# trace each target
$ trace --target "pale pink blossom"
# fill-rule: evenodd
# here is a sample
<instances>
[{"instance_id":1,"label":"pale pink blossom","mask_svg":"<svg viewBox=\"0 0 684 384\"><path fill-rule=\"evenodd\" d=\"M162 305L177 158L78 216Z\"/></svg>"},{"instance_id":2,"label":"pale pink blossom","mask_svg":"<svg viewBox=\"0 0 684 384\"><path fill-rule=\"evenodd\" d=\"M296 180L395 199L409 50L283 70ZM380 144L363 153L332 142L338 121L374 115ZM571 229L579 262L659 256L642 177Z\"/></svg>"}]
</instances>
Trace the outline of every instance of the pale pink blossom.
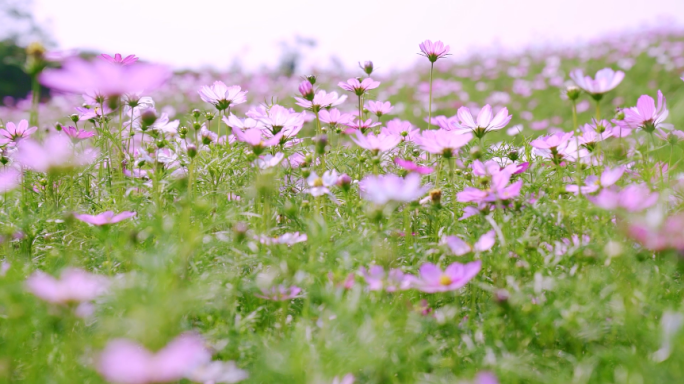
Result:
<instances>
[{"instance_id":1,"label":"pale pink blossom","mask_svg":"<svg viewBox=\"0 0 684 384\"><path fill-rule=\"evenodd\" d=\"M0 129L0 140L5 139L17 142L18 141L30 137L37 129L37 127L29 127L29 122L25 119L16 124L12 122L8 122L4 128Z\"/></svg>"},{"instance_id":2,"label":"pale pink blossom","mask_svg":"<svg viewBox=\"0 0 684 384\"><path fill-rule=\"evenodd\" d=\"M476 121L473 117L470 111L467 107L463 107L459 108L457 115L460 122L458 126L454 131L457 132L471 132L478 138L484 137L486 133L504 128L510 121L512 116L508 114L507 108L502 108L494 117L491 106L487 104L479 112Z\"/></svg>"},{"instance_id":3,"label":"pale pink blossom","mask_svg":"<svg viewBox=\"0 0 684 384\"><path fill-rule=\"evenodd\" d=\"M443 271L437 266L431 263L425 263L420 267L418 276L412 284L412 287L424 292L431 293L453 291L461 288L466 285L469 281L479 273L481 266L481 260L464 264L455 262L450 265Z\"/></svg>"},{"instance_id":4,"label":"pale pink blossom","mask_svg":"<svg viewBox=\"0 0 684 384\"><path fill-rule=\"evenodd\" d=\"M381 133L377 135L368 132L365 136L360 131L356 131L356 137L351 136L351 140L353 141L362 148L375 152L386 152L396 147L401 141L401 137L394 135Z\"/></svg>"},{"instance_id":5,"label":"pale pink blossom","mask_svg":"<svg viewBox=\"0 0 684 384\"><path fill-rule=\"evenodd\" d=\"M220 81L216 81L210 86L203 86L201 90L198 92L202 100L215 106L220 111L246 102L246 95L249 91L242 91L241 87L236 85L234 86L228 86L224 83Z\"/></svg>"},{"instance_id":6,"label":"pale pink blossom","mask_svg":"<svg viewBox=\"0 0 684 384\"><path fill-rule=\"evenodd\" d=\"M101 54L100 57L105 60L111 63L115 64L126 65L130 65L138 61L138 57L134 55L129 55L125 57L118 53L116 53L113 57L107 54Z\"/></svg>"},{"instance_id":7,"label":"pale pink blossom","mask_svg":"<svg viewBox=\"0 0 684 384\"><path fill-rule=\"evenodd\" d=\"M463 147L472 139L473 135L470 133L464 133L462 134L440 129L438 130L428 130L424 131L418 136L414 140L422 149L428 152L445 156L450 157L456 154L459 148Z\"/></svg>"},{"instance_id":8,"label":"pale pink blossom","mask_svg":"<svg viewBox=\"0 0 684 384\"><path fill-rule=\"evenodd\" d=\"M449 55L450 47L446 45L441 41L432 42L431 40L426 40L418 45L421 51L420 55L425 56L429 61L433 63L439 59L445 57Z\"/></svg>"},{"instance_id":9,"label":"pale pink blossom","mask_svg":"<svg viewBox=\"0 0 684 384\"><path fill-rule=\"evenodd\" d=\"M392 174L366 176L360 183L361 197L377 205L384 205L390 202L402 203L411 202L417 200L429 190L429 185L422 186L420 174L412 173L403 178Z\"/></svg>"},{"instance_id":10,"label":"pale pink blossom","mask_svg":"<svg viewBox=\"0 0 684 384\"><path fill-rule=\"evenodd\" d=\"M107 211L96 215L82 214L74 214L74 217L79 220L96 226L100 226L112 224L128 219L135 216L137 212L125 211L115 215L113 211Z\"/></svg>"},{"instance_id":11,"label":"pale pink blossom","mask_svg":"<svg viewBox=\"0 0 684 384\"><path fill-rule=\"evenodd\" d=\"M368 101L366 108L369 111L379 117L383 115L388 114L394 108L389 101L384 102L376 101Z\"/></svg>"},{"instance_id":12,"label":"pale pink blossom","mask_svg":"<svg viewBox=\"0 0 684 384\"><path fill-rule=\"evenodd\" d=\"M52 170L84 165L92 163L97 158L97 152L91 148L82 149L78 149L74 147L71 140L66 135L52 134L46 137L42 144L37 143L31 139L22 140L18 145L18 150L15 156L15 160L20 164L35 171L42 172L47 172Z\"/></svg>"},{"instance_id":13,"label":"pale pink blossom","mask_svg":"<svg viewBox=\"0 0 684 384\"><path fill-rule=\"evenodd\" d=\"M339 82L338 86L347 91L353 92L359 96L363 95L367 91L373 89L378 88L381 82L375 81L369 77L362 80L356 78L352 78L348 79L346 83L344 82Z\"/></svg>"},{"instance_id":14,"label":"pale pink blossom","mask_svg":"<svg viewBox=\"0 0 684 384\"><path fill-rule=\"evenodd\" d=\"M595 79L593 79L589 76L585 76L582 70L580 69L573 70L570 74L571 78L579 88L592 95L600 95L608 92L617 87L624 78L625 74L621 71L615 71L610 68L605 68L600 70L596 74Z\"/></svg>"},{"instance_id":15,"label":"pale pink blossom","mask_svg":"<svg viewBox=\"0 0 684 384\"><path fill-rule=\"evenodd\" d=\"M92 300L106 292L109 285L109 280L105 277L89 273L80 269L74 268L68 268L62 271L60 279L57 279L41 271L34 272L26 281L26 286L29 291L40 298L48 302L62 304L72 302L78 303Z\"/></svg>"}]
</instances>

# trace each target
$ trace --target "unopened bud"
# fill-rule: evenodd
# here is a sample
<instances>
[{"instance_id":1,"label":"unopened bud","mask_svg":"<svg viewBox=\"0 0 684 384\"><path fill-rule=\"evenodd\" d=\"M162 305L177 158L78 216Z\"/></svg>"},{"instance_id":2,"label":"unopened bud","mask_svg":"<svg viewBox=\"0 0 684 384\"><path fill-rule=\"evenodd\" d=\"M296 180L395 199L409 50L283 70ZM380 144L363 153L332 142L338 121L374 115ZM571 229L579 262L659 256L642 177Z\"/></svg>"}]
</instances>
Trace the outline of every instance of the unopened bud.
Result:
<instances>
[{"instance_id":1,"label":"unopened bud","mask_svg":"<svg viewBox=\"0 0 684 384\"><path fill-rule=\"evenodd\" d=\"M363 64L359 62L359 66L366 74L370 76L373 71L374 68L373 63L372 61L365 61Z\"/></svg>"},{"instance_id":2,"label":"unopened bud","mask_svg":"<svg viewBox=\"0 0 684 384\"><path fill-rule=\"evenodd\" d=\"M205 119L208 121L212 121L214 117L214 115L210 112L206 112L205 115Z\"/></svg>"},{"instance_id":3,"label":"unopened bud","mask_svg":"<svg viewBox=\"0 0 684 384\"><path fill-rule=\"evenodd\" d=\"M311 85L314 85L316 82L316 76L314 75L310 75L306 76L306 78Z\"/></svg>"},{"instance_id":4,"label":"unopened bud","mask_svg":"<svg viewBox=\"0 0 684 384\"><path fill-rule=\"evenodd\" d=\"M307 100L312 101L314 98L314 92L312 84L308 81L302 81L299 86L298 89L303 98Z\"/></svg>"},{"instance_id":5,"label":"unopened bud","mask_svg":"<svg viewBox=\"0 0 684 384\"><path fill-rule=\"evenodd\" d=\"M179 133L179 135L183 135L184 136L188 134L189 133L189 129L185 126L181 126L178 131Z\"/></svg>"},{"instance_id":6,"label":"unopened bud","mask_svg":"<svg viewBox=\"0 0 684 384\"><path fill-rule=\"evenodd\" d=\"M338 179L336 184L342 188L345 192L349 190L351 186L352 180L350 176L346 174L342 174Z\"/></svg>"},{"instance_id":7,"label":"unopened bud","mask_svg":"<svg viewBox=\"0 0 684 384\"><path fill-rule=\"evenodd\" d=\"M619 121L623 121L625 117L625 115L622 109L620 109L616 111L614 118Z\"/></svg>"},{"instance_id":8,"label":"unopened bud","mask_svg":"<svg viewBox=\"0 0 684 384\"><path fill-rule=\"evenodd\" d=\"M152 109L146 109L141 115L141 119L143 127L148 127L152 125L156 122L157 118L157 116L154 110Z\"/></svg>"},{"instance_id":9,"label":"unopened bud","mask_svg":"<svg viewBox=\"0 0 684 384\"><path fill-rule=\"evenodd\" d=\"M201 115L201 111L197 109L193 109L192 113L191 111L192 116L196 119L200 117Z\"/></svg>"},{"instance_id":10,"label":"unopened bud","mask_svg":"<svg viewBox=\"0 0 684 384\"><path fill-rule=\"evenodd\" d=\"M579 87L574 86L570 86L566 88L566 95L570 100L574 101L578 99L580 95L581 91Z\"/></svg>"},{"instance_id":11,"label":"unopened bud","mask_svg":"<svg viewBox=\"0 0 684 384\"><path fill-rule=\"evenodd\" d=\"M233 224L232 230L235 235L237 241L241 241L245 239L246 234L248 230L248 226L246 223L242 222L237 222L234 226Z\"/></svg>"},{"instance_id":12,"label":"unopened bud","mask_svg":"<svg viewBox=\"0 0 684 384\"><path fill-rule=\"evenodd\" d=\"M58 121L55 125L55 129L58 131L62 131L63 127L62 126Z\"/></svg>"},{"instance_id":13,"label":"unopened bud","mask_svg":"<svg viewBox=\"0 0 684 384\"><path fill-rule=\"evenodd\" d=\"M495 298L498 304L503 304L507 303L510 297L510 295L508 291L504 289L500 289L495 292Z\"/></svg>"},{"instance_id":14,"label":"unopened bud","mask_svg":"<svg viewBox=\"0 0 684 384\"><path fill-rule=\"evenodd\" d=\"M80 118L78 114L73 114L68 117L72 120L71 121L75 123L79 121Z\"/></svg>"},{"instance_id":15,"label":"unopened bud","mask_svg":"<svg viewBox=\"0 0 684 384\"><path fill-rule=\"evenodd\" d=\"M190 158L194 158L197 154L197 147L193 144L189 144L187 147L187 153Z\"/></svg>"},{"instance_id":16,"label":"unopened bud","mask_svg":"<svg viewBox=\"0 0 684 384\"><path fill-rule=\"evenodd\" d=\"M328 142L327 135L320 135L315 139L316 147L316 153L319 154L324 154L325 152L325 147L327 146Z\"/></svg>"},{"instance_id":17,"label":"unopened bud","mask_svg":"<svg viewBox=\"0 0 684 384\"><path fill-rule=\"evenodd\" d=\"M470 151L470 154L473 159L480 159L482 156L482 152L478 146L474 146L476 147L472 147Z\"/></svg>"},{"instance_id":18,"label":"unopened bud","mask_svg":"<svg viewBox=\"0 0 684 384\"><path fill-rule=\"evenodd\" d=\"M515 161L519 159L519 155L518 151L514 150L512 151L510 151L507 156L510 160Z\"/></svg>"}]
</instances>

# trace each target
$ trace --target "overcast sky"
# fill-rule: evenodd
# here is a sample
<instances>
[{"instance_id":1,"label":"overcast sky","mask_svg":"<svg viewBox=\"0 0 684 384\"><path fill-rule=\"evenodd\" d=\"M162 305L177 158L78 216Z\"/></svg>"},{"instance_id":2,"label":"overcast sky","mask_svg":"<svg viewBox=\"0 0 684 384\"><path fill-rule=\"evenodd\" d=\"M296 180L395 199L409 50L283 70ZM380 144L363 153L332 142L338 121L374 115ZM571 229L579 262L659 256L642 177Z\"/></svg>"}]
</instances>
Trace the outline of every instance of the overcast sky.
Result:
<instances>
[{"instance_id":1,"label":"overcast sky","mask_svg":"<svg viewBox=\"0 0 684 384\"><path fill-rule=\"evenodd\" d=\"M471 52L475 47L487 47L497 43L508 48L560 41L567 42L589 39L611 31L630 28L645 23L655 24L659 16L665 15L684 26L684 0L418 0L352 0L336 1L314 0L190 0L186 1L158 0L34 0L35 16L50 32L61 48L86 48L100 52L129 54L133 53L146 60L161 62L180 67L196 68L207 65L225 69L237 56L245 67L255 68L261 65L275 66L280 55L279 41L293 41L296 35L316 39L319 45L307 53L306 62L327 65L334 54L348 67L361 60L373 60L377 67L388 69L405 66L415 61L418 43L425 39L441 40L450 45L455 53Z\"/></svg>"}]
</instances>

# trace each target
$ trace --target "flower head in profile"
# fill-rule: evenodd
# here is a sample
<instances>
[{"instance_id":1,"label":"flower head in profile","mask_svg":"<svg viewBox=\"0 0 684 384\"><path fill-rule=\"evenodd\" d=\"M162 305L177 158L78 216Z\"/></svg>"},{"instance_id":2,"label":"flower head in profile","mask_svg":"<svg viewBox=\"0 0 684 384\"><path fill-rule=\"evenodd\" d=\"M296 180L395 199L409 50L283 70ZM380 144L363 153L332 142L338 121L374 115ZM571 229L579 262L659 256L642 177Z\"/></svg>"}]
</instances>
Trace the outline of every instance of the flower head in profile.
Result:
<instances>
[{"instance_id":1,"label":"flower head in profile","mask_svg":"<svg viewBox=\"0 0 684 384\"><path fill-rule=\"evenodd\" d=\"M443 242L447 245L455 256L462 256L472 251L479 252L485 252L491 249L495 243L495 234L494 230L490 230L490 231L481 236L472 246L457 236L448 236L443 238Z\"/></svg>"},{"instance_id":2,"label":"flower head in profile","mask_svg":"<svg viewBox=\"0 0 684 384\"><path fill-rule=\"evenodd\" d=\"M419 270L419 275L416 280L412 283L413 287L421 291L429 293L444 292L456 290L461 288L466 285L469 281L479 273L481 266L481 260L463 264L456 262L451 264L443 271L437 266L431 263L426 263L421 266Z\"/></svg>"},{"instance_id":3,"label":"flower head in profile","mask_svg":"<svg viewBox=\"0 0 684 384\"><path fill-rule=\"evenodd\" d=\"M360 131L356 131L356 137L352 136L351 140L361 147L375 153L382 152L386 152L396 147L401 141L401 137L394 135L381 133L377 135L368 132L365 136Z\"/></svg>"},{"instance_id":4,"label":"flower head in profile","mask_svg":"<svg viewBox=\"0 0 684 384\"><path fill-rule=\"evenodd\" d=\"M360 130L361 132L365 132L369 129L381 125L381 122L372 122L372 119L368 119L364 121L358 118L357 120L349 122L346 125L350 128L346 130L345 129L344 133L351 134L355 133Z\"/></svg>"},{"instance_id":5,"label":"flower head in profile","mask_svg":"<svg viewBox=\"0 0 684 384\"><path fill-rule=\"evenodd\" d=\"M130 218L135 216L137 212L125 211L115 215L113 211L107 211L97 215L81 214L75 214L74 217L79 220L96 226L101 226L113 224Z\"/></svg>"},{"instance_id":6,"label":"flower head in profile","mask_svg":"<svg viewBox=\"0 0 684 384\"><path fill-rule=\"evenodd\" d=\"M221 111L246 102L246 95L249 91L242 91L240 86L226 86L226 84L220 81L216 81L210 86L203 86L201 90L198 92L202 100L215 106L217 110Z\"/></svg>"},{"instance_id":7,"label":"flower head in profile","mask_svg":"<svg viewBox=\"0 0 684 384\"><path fill-rule=\"evenodd\" d=\"M438 59L443 58L449 55L450 47L446 45L441 41L432 42L431 40L426 40L418 45L421 51L420 55L425 56L432 63L436 62Z\"/></svg>"},{"instance_id":8,"label":"flower head in profile","mask_svg":"<svg viewBox=\"0 0 684 384\"><path fill-rule=\"evenodd\" d=\"M130 65L138 61L138 57L134 55L129 55L125 57L118 53L116 53L113 57L107 54L101 54L100 57L108 62L115 64L126 65Z\"/></svg>"},{"instance_id":9,"label":"flower head in profile","mask_svg":"<svg viewBox=\"0 0 684 384\"><path fill-rule=\"evenodd\" d=\"M457 116L460 121L459 127L453 131L458 132L472 132L475 137L482 138L489 132L502 129L510 122L512 116L508 114L508 110L504 107L494 116L491 107L488 103L479 111L476 121L470 111L467 107L460 107L457 113Z\"/></svg>"},{"instance_id":10,"label":"flower head in profile","mask_svg":"<svg viewBox=\"0 0 684 384\"><path fill-rule=\"evenodd\" d=\"M99 356L97 367L99 373L109 382L124 384L144 384L174 382L185 378L195 370L211 362L211 352L205 347L204 340L198 335L190 333L180 335L155 354L137 343L127 339L116 339L109 342Z\"/></svg>"},{"instance_id":11,"label":"flower head in profile","mask_svg":"<svg viewBox=\"0 0 684 384\"><path fill-rule=\"evenodd\" d=\"M281 139L283 136L283 131L270 138L264 138L263 134L263 130L256 128L249 129L244 131L234 128L232 131L235 136L237 141L243 142L251 146L254 153L258 155L267 147L271 147L279 144Z\"/></svg>"},{"instance_id":12,"label":"flower head in profile","mask_svg":"<svg viewBox=\"0 0 684 384\"><path fill-rule=\"evenodd\" d=\"M78 141L84 140L94 136L96 134L91 131L87 131L83 129L79 129L73 126L66 126L68 127L63 127L62 131L69 137L73 140Z\"/></svg>"},{"instance_id":13,"label":"flower head in profile","mask_svg":"<svg viewBox=\"0 0 684 384\"><path fill-rule=\"evenodd\" d=\"M72 142L67 136L58 134L52 134L44 139L42 144L36 142L31 139L23 140L18 144L18 150L15 156L15 160L22 165L35 171L44 172L60 169L89 164L95 160L97 156L97 152L91 148L79 149L73 146Z\"/></svg>"},{"instance_id":14,"label":"flower head in profile","mask_svg":"<svg viewBox=\"0 0 684 384\"><path fill-rule=\"evenodd\" d=\"M378 101L368 101L366 108L369 111L379 117L386 114L390 113L393 107L389 101L384 102Z\"/></svg>"},{"instance_id":15,"label":"flower head in profile","mask_svg":"<svg viewBox=\"0 0 684 384\"><path fill-rule=\"evenodd\" d=\"M374 89L379 87L380 82L376 81L369 77L362 80L356 78L352 78L348 79L346 83L344 82L339 82L338 85L343 89L350 92L354 92L357 96L361 96L369 90Z\"/></svg>"},{"instance_id":16,"label":"flower head in profile","mask_svg":"<svg viewBox=\"0 0 684 384\"><path fill-rule=\"evenodd\" d=\"M80 59L72 59L63 63L62 68L45 70L40 77L40 82L49 88L68 93L91 94L106 96L118 96L143 91L151 91L160 87L171 77L172 73L168 67L162 65L137 63L136 65L124 65L114 64L104 60L98 60L91 62Z\"/></svg>"},{"instance_id":17,"label":"flower head in profile","mask_svg":"<svg viewBox=\"0 0 684 384\"><path fill-rule=\"evenodd\" d=\"M8 122L4 128L0 129L0 140L6 139L5 142L9 140L16 142L22 139L30 137L37 129L37 127L29 127L28 121L24 119L17 124L12 122Z\"/></svg>"},{"instance_id":18,"label":"flower head in profile","mask_svg":"<svg viewBox=\"0 0 684 384\"><path fill-rule=\"evenodd\" d=\"M318 90L310 101L304 98L296 97L297 102L296 104L302 107L315 112L321 111L322 109L327 108L333 107L341 104L347 99L347 95L338 96L337 92L332 92L328 93L323 90Z\"/></svg>"},{"instance_id":19,"label":"flower head in profile","mask_svg":"<svg viewBox=\"0 0 684 384\"><path fill-rule=\"evenodd\" d=\"M412 141L420 134L420 130L415 127L411 122L401 120L396 118L386 123L386 126L381 129L381 133L391 134L396 135L401 137L403 141Z\"/></svg>"},{"instance_id":20,"label":"flower head in profile","mask_svg":"<svg viewBox=\"0 0 684 384\"><path fill-rule=\"evenodd\" d=\"M420 174L430 174L435 170L432 167L420 166L411 161L398 158L393 159L396 165L410 172L414 172Z\"/></svg>"},{"instance_id":21,"label":"flower head in profile","mask_svg":"<svg viewBox=\"0 0 684 384\"><path fill-rule=\"evenodd\" d=\"M391 202L400 203L411 202L417 200L425 194L429 189L429 185L422 186L420 174L412 173L403 178L393 174L367 176L360 182L361 196L366 200L378 205L384 205Z\"/></svg>"},{"instance_id":22,"label":"flower head in profile","mask_svg":"<svg viewBox=\"0 0 684 384\"><path fill-rule=\"evenodd\" d=\"M424 150L430 153L439 154L446 157L450 157L456 154L459 148L463 147L472 139L473 135L470 133L458 133L441 129L437 130L428 130L421 132L420 136L417 136L414 141Z\"/></svg>"},{"instance_id":23,"label":"flower head in profile","mask_svg":"<svg viewBox=\"0 0 684 384\"><path fill-rule=\"evenodd\" d=\"M26 286L29 292L44 300L52 303L63 304L71 302L79 303L93 300L97 297L105 293L109 285L109 280L105 277L89 273L83 270L75 268L68 268L62 271L60 279L57 279L41 271L34 272L26 281Z\"/></svg>"},{"instance_id":24,"label":"flower head in profile","mask_svg":"<svg viewBox=\"0 0 684 384\"><path fill-rule=\"evenodd\" d=\"M605 68L598 71L594 79L589 76L585 76L582 70L580 69L573 70L570 74L570 76L577 86L594 97L596 99L600 99L602 95L612 90L618 86L624 78L625 74L621 71L615 71L610 68Z\"/></svg>"},{"instance_id":25,"label":"flower head in profile","mask_svg":"<svg viewBox=\"0 0 684 384\"><path fill-rule=\"evenodd\" d=\"M269 289L262 289L262 294L256 296L263 299L275 301L285 301L300 297L301 288L295 286L287 287L283 285L277 285L279 286L274 286Z\"/></svg>"},{"instance_id":26,"label":"flower head in profile","mask_svg":"<svg viewBox=\"0 0 684 384\"><path fill-rule=\"evenodd\" d=\"M623 125L629 129L636 129L640 128L649 133L653 133L657 129L663 128L667 129L671 128L663 122L668 116L669 112L667 108L666 101L660 89L657 94L658 100L657 108L653 98L647 95L640 96L635 107L628 108L621 110L624 114L624 119L620 121L616 121L619 125Z\"/></svg>"}]
</instances>

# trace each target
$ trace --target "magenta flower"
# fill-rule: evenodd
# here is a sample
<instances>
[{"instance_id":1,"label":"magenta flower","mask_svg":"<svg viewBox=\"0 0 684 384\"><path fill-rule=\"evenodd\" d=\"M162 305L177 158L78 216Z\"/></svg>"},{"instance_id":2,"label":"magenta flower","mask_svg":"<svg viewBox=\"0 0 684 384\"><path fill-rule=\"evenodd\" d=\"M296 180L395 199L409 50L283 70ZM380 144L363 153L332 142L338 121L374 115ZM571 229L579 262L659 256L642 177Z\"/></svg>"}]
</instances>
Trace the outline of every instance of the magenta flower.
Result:
<instances>
[{"instance_id":1,"label":"magenta flower","mask_svg":"<svg viewBox=\"0 0 684 384\"><path fill-rule=\"evenodd\" d=\"M198 92L202 100L215 106L217 110L221 111L236 105L246 102L246 95L249 91L242 91L240 86L226 86L226 84L220 81L216 81L210 86L203 86L201 90Z\"/></svg>"},{"instance_id":2,"label":"magenta flower","mask_svg":"<svg viewBox=\"0 0 684 384\"><path fill-rule=\"evenodd\" d=\"M569 141L574 134L573 132L559 132L552 135L540 137L530 142L530 145L535 148L545 150L551 150L559 147Z\"/></svg>"},{"instance_id":3,"label":"magenta flower","mask_svg":"<svg viewBox=\"0 0 684 384\"><path fill-rule=\"evenodd\" d=\"M371 119L368 119L365 121L359 119L345 124L350 128L343 132L347 134L352 134L358 131L364 132L369 129L373 127L381 125L380 122L373 123Z\"/></svg>"},{"instance_id":4,"label":"magenta flower","mask_svg":"<svg viewBox=\"0 0 684 384\"><path fill-rule=\"evenodd\" d=\"M612 210L620 208L630 212L639 212L653 205L657 202L659 196L659 192L653 192L644 184L632 184L619 191L611 189L604 189L595 196L587 196L587 199L599 207L608 210Z\"/></svg>"},{"instance_id":5,"label":"magenta flower","mask_svg":"<svg viewBox=\"0 0 684 384\"><path fill-rule=\"evenodd\" d=\"M57 279L41 271L34 272L26 281L26 286L29 292L42 299L49 302L59 304L63 304L71 302L82 302L91 301L106 292L109 285L109 280L105 277L89 273L80 269L74 268L67 268L61 272L61 279Z\"/></svg>"},{"instance_id":6,"label":"magenta flower","mask_svg":"<svg viewBox=\"0 0 684 384\"><path fill-rule=\"evenodd\" d=\"M386 127L381 128L381 133L391 134L399 136L405 141L407 140L412 141L420 134L420 130L414 127L413 124L408 121L403 121L397 118L396 118L386 123Z\"/></svg>"},{"instance_id":7,"label":"magenta flower","mask_svg":"<svg viewBox=\"0 0 684 384\"><path fill-rule=\"evenodd\" d=\"M324 108L328 108L342 104L347 98L347 95L338 96L337 92L332 92L328 93L323 90L319 90L314 96L312 100L302 99L304 98L294 97L297 101L296 104L302 107L315 112L321 111Z\"/></svg>"},{"instance_id":8,"label":"magenta flower","mask_svg":"<svg viewBox=\"0 0 684 384\"><path fill-rule=\"evenodd\" d=\"M102 226L117 223L124 220L135 216L137 212L125 211L115 215L112 211L107 211L97 215L81 214L75 214L74 217L79 220L96 226Z\"/></svg>"},{"instance_id":9,"label":"magenta flower","mask_svg":"<svg viewBox=\"0 0 684 384\"><path fill-rule=\"evenodd\" d=\"M8 122L5 128L0 129L0 139L5 138L9 140L17 142L22 139L27 138L37 130L37 127L29 127L28 120L22 120L16 125L12 122Z\"/></svg>"},{"instance_id":10,"label":"magenta flower","mask_svg":"<svg viewBox=\"0 0 684 384\"><path fill-rule=\"evenodd\" d=\"M35 171L42 172L76 166L85 165L93 162L97 156L97 152L92 149L79 150L74 147L70 139L64 135L50 134L41 145L31 139L23 140L18 144L18 150L15 156L15 160L22 165Z\"/></svg>"},{"instance_id":11,"label":"magenta flower","mask_svg":"<svg viewBox=\"0 0 684 384\"><path fill-rule=\"evenodd\" d=\"M585 76L581 69L577 69L571 72L570 76L577 86L593 96L595 98L616 88L624 78L625 74L621 71L615 71L610 68L605 68L597 71L595 79L593 79L589 76Z\"/></svg>"},{"instance_id":12,"label":"magenta flower","mask_svg":"<svg viewBox=\"0 0 684 384\"><path fill-rule=\"evenodd\" d=\"M138 61L138 58L134 55L129 55L124 58L123 58L121 54L117 53L113 57L107 54L101 54L100 57L108 62L115 64L126 65L130 65Z\"/></svg>"},{"instance_id":13,"label":"magenta flower","mask_svg":"<svg viewBox=\"0 0 684 384\"><path fill-rule=\"evenodd\" d=\"M353 116L350 114L342 113L334 108L329 110L321 110L319 113L319 117L320 121L328 124L332 126L345 125L353 120Z\"/></svg>"},{"instance_id":14,"label":"magenta flower","mask_svg":"<svg viewBox=\"0 0 684 384\"><path fill-rule=\"evenodd\" d=\"M438 130L427 130L422 132L414 141L425 151L435 154L439 154L446 157L450 157L456 154L459 148L463 147L472 139L473 135L469 133L457 133L440 129Z\"/></svg>"},{"instance_id":15,"label":"magenta flower","mask_svg":"<svg viewBox=\"0 0 684 384\"><path fill-rule=\"evenodd\" d=\"M418 278L411 284L418 290L429 293L444 292L456 290L461 288L467 284L481 269L481 261L477 260L466 264L457 263L457 262L451 264L443 271L438 267L431 263L425 263L420 268Z\"/></svg>"},{"instance_id":16,"label":"magenta flower","mask_svg":"<svg viewBox=\"0 0 684 384\"><path fill-rule=\"evenodd\" d=\"M63 127L63 132L69 137L73 140L78 140L78 141L87 139L88 138L92 137L96 134L94 132L76 128L77 127L71 126L67 126L69 127Z\"/></svg>"},{"instance_id":17,"label":"magenta flower","mask_svg":"<svg viewBox=\"0 0 684 384\"><path fill-rule=\"evenodd\" d=\"M384 102L376 101L368 101L366 108L369 111L379 117L383 115L387 114L394 108L389 101Z\"/></svg>"},{"instance_id":18,"label":"magenta flower","mask_svg":"<svg viewBox=\"0 0 684 384\"><path fill-rule=\"evenodd\" d=\"M446 47L443 42L439 41L434 42L434 43L430 40L426 40L418 45L421 51L420 55L425 56L432 63L436 62L438 59L443 58L449 55L450 48L447 44Z\"/></svg>"},{"instance_id":19,"label":"magenta flower","mask_svg":"<svg viewBox=\"0 0 684 384\"><path fill-rule=\"evenodd\" d=\"M401 141L401 136L391 135L381 133L377 135L369 133L364 136L360 131L356 131L356 137L351 137L351 140L364 149L372 151L375 153L382 152L386 152L396 147Z\"/></svg>"},{"instance_id":20,"label":"magenta flower","mask_svg":"<svg viewBox=\"0 0 684 384\"><path fill-rule=\"evenodd\" d=\"M263 299L275 301L285 301L300 297L301 290L302 289L296 286L286 287L282 285L274 286L267 290L262 289L262 295L254 295Z\"/></svg>"},{"instance_id":21,"label":"magenta flower","mask_svg":"<svg viewBox=\"0 0 684 384\"><path fill-rule=\"evenodd\" d=\"M624 114L624 120L617 122L625 125L627 128L634 129L640 128L649 133L653 132L659 128L670 128L663 123L669 113L667 108L666 101L660 89L658 92L658 102L657 109L653 98L647 95L640 96L635 107L628 108L622 110Z\"/></svg>"},{"instance_id":22,"label":"magenta flower","mask_svg":"<svg viewBox=\"0 0 684 384\"><path fill-rule=\"evenodd\" d=\"M22 174L19 170L12 168L3 168L0 172L0 193L4 193L17 187L21 183Z\"/></svg>"},{"instance_id":23,"label":"magenta flower","mask_svg":"<svg viewBox=\"0 0 684 384\"><path fill-rule=\"evenodd\" d=\"M119 96L130 93L155 90L165 83L170 77L172 73L168 67L154 64L118 65L102 60L90 62L79 59L72 59L65 62L61 69L47 69L40 76L41 83L50 88L63 92L85 94L94 94L106 96Z\"/></svg>"},{"instance_id":24,"label":"magenta flower","mask_svg":"<svg viewBox=\"0 0 684 384\"><path fill-rule=\"evenodd\" d=\"M459 133L466 132L472 132L476 137L481 138L487 133L495 130L499 130L505 127L510 121L512 116L508 114L507 108L502 108L494 117L492 111L491 107L488 103L478 112L477 121L475 121L470 111L467 107L460 107L457 113L458 118L460 122L459 126L454 131Z\"/></svg>"},{"instance_id":25,"label":"magenta flower","mask_svg":"<svg viewBox=\"0 0 684 384\"><path fill-rule=\"evenodd\" d=\"M375 265L366 270L365 266L360 268L360 273L366 281L371 291L376 291L385 289L388 292L394 292L398 290L404 290L409 289L412 281L411 275L405 275L400 269L390 269L389 273L386 278L386 275L383 267Z\"/></svg>"},{"instance_id":26,"label":"magenta flower","mask_svg":"<svg viewBox=\"0 0 684 384\"><path fill-rule=\"evenodd\" d=\"M354 92L357 96L361 96L367 91L373 89L378 88L381 82L375 81L369 77L361 81L357 78L352 78L348 79L346 83L344 82L339 82L338 86L347 91Z\"/></svg>"},{"instance_id":27,"label":"magenta flower","mask_svg":"<svg viewBox=\"0 0 684 384\"><path fill-rule=\"evenodd\" d=\"M473 251L478 252L485 252L491 249L495 243L495 234L494 230L490 230L490 231L481 236L476 243L472 246L457 236L446 236L443 240L447 245L455 256L461 256Z\"/></svg>"},{"instance_id":28,"label":"magenta flower","mask_svg":"<svg viewBox=\"0 0 684 384\"><path fill-rule=\"evenodd\" d=\"M377 205L384 205L390 202L403 203L415 201L425 194L429 189L430 185L421 186L421 177L417 174L413 173L404 178L392 174L382 175L374 176L376 175L367 176L359 183L361 191L361 197Z\"/></svg>"},{"instance_id":29,"label":"magenta flower","mask_svg":"<svg viewBox=\"0 0 684 384\"><path fill-rule=\"evenodd\" d=\"M430 167L420 166L410 161L399 158L395 158L394 161L398 166L411 172L415 172L419 174L428 174L433 173L434 169Z\"/></svg>"},{"instance_id":30,"label":"magenta flower","mask_svg":"<svg viewBox=\"0 0 684 384\"><path fill-rule=\"evenodd\" d=\"M151 352L135 342L125 339L116 339L109 342L99 356L97 368L100 374L109 382L124 384L141 384L175 382L186 377L196 369L210 362L211 354L204 344L204 340L197 334L184 334L177 337L156 353Z\"/></svg>"},{"instance_id":31,"label":"magenta flower","mask_svg":"<svg viewBox=\"0 0 684 384\"><path fill-rule=\"evenodd\" d=\"M303 98L310 101L314 96L314 91L313 86L310 81L306 80L305 80L300 83L298 90Z\"/></svg>"}]
</instances>

